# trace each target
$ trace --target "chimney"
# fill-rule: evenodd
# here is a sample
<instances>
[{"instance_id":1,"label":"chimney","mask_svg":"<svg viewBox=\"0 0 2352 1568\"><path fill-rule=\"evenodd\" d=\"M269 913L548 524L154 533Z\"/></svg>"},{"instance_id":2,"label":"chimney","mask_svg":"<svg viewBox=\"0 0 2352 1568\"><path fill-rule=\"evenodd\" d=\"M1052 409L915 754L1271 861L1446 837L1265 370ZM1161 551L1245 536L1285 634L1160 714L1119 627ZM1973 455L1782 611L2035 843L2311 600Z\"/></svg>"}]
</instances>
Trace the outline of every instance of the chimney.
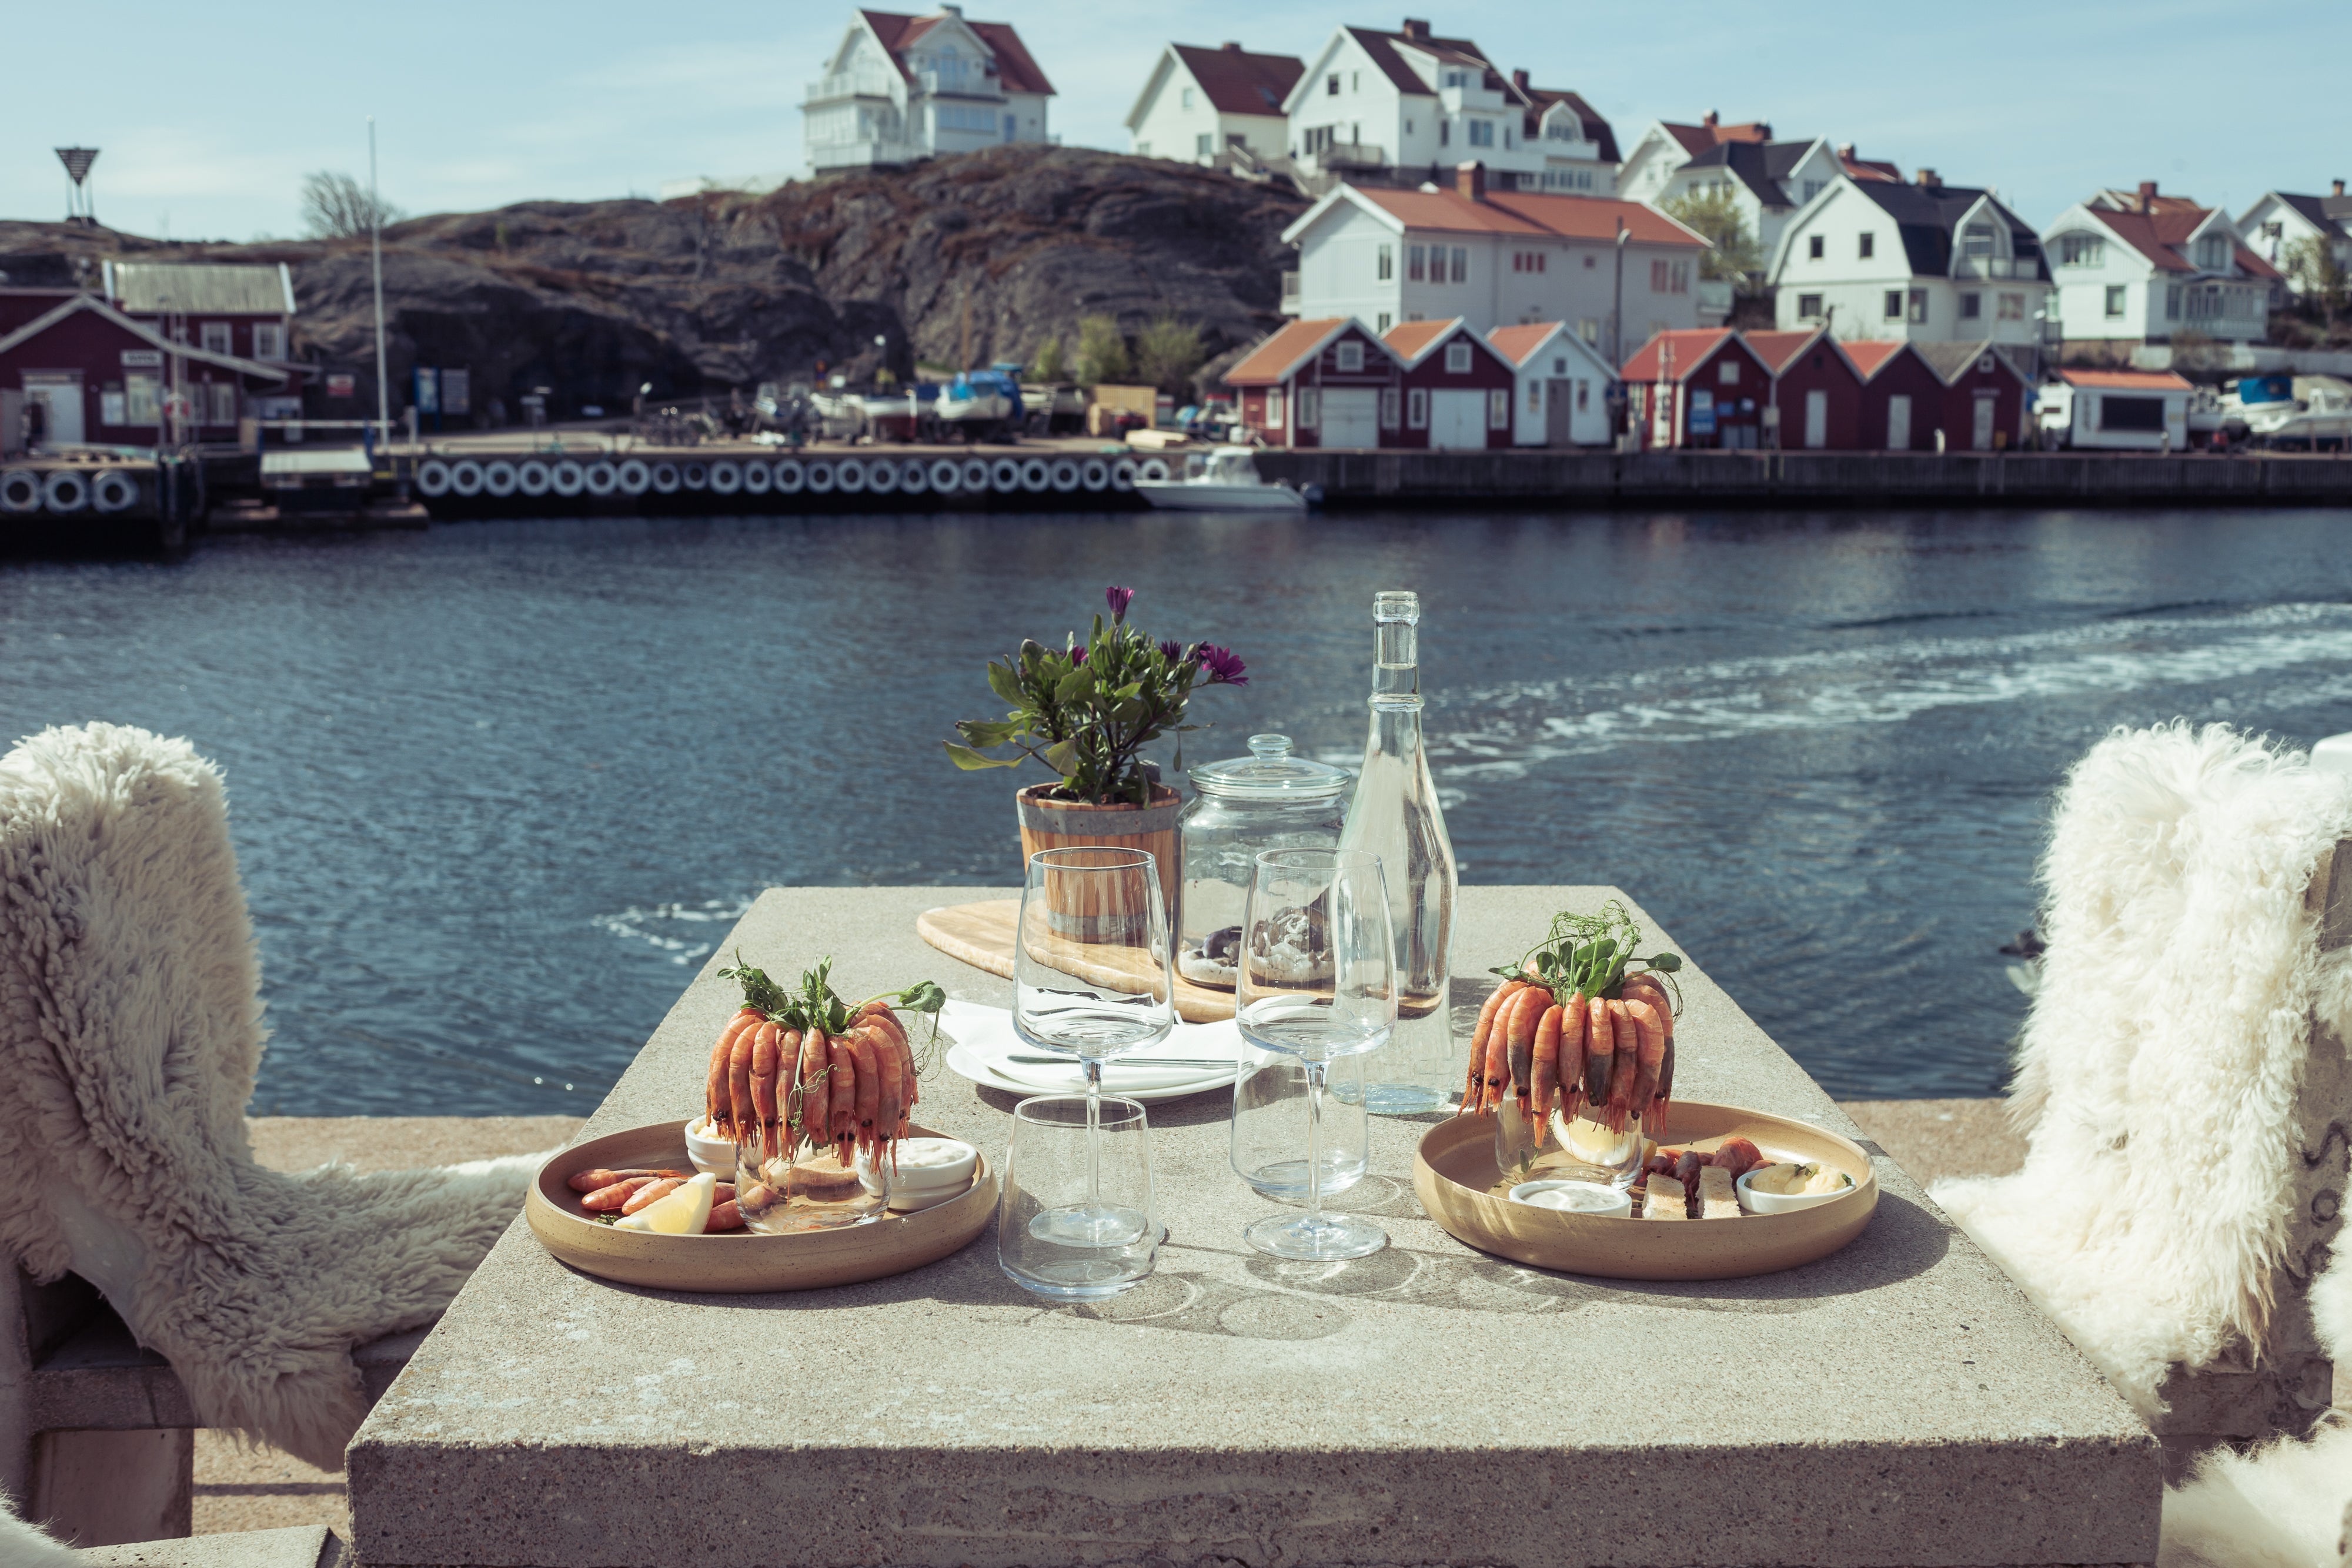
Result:
<instances>
[{"instance_id":1,"label":"chimney","mask_svg":"<svg viewBox=\"0 0 2352 1568\"><path fill-rule=\"evenodd\" d=\"M2334 197L2344 197L2346 182L2342 179L2336 179L2332 182Z\"/></svg>"},{"instance_id":2,"label":"chimney","mask_svg":"<svg viewBox=\"0 0 2352 1568\"><path fill-rule=\"evenodd\" d=\"M1719 116L1717 110L1711 110L1703 117L1702 125L1712 130L1718 124Z\"/></svg>"},{"instance_id":3,"label":"chimney","mask_svg":"<svg viewBox=\"0 0 2352 1568\"><path fill-rule=\"evenodd\" d=\"M1529 72L1525 69L1514 69L1511 73L1511 79L1518 90L1524 95L1530 91L1530 82Z\"/></svg>"},{"instance_id":4,"label":"chimney","mask_svg":"<svg viewBox=\"0 0 2352 1568\"><path fill-rule=\"evenodd\" d=\"M1835 151L1837 155L1842 161L1852 162L1856 159L1855 143L1844 143L1838 146Z\"/></svg>"},{"instance_id":5,"label":"chimney","mask_svg":"<svg viewBox=\"0 0 2352 1568\"><path fill-rule=\"evenodd\" d=\"M1921 187L1936 187L1940 185L1940 181L1936 171L1929 167L1923 166L1917 169L1915 178L1916 184Z\"/></svg>"},{"instance_id":6,"label":"chimney","mask_svg":"<svg viewBox=\"0 0 2352 1568\"><path fill-rule=\"evenodd\" d=\"M1756 128L1760 141L1769 142L1772 138L1772 128L1769 122L1757 122Z\"/></svg>"},{"instance_id":7,"label":"chimney","mask_svg":"<svg viewBox=\"0 0 2352 1568\"><path fill-rule=\"evenodd\" d=\"M1227 52L1240 53L1243 46L1237 41L1226 41L1221 44L1221 50Z\"/></svg>"},{"instance_id":8,"label":"chimney","mask_svg":"<svg viewBox=\"0 0 2352 1568\"><path fill-rule=\"evenodd\" d=\"M2152 213L2158 188L2158 181L2144 181L2139 183L2137 189L2138 211L2144 214Z\"/></svg>"},{"instance_id":9,"label":"chimney","mask_svg":"<svg viewBox=\"0 0 2352 1568\"><path fill-rule=\"evenodd\" d=\"M1402 29L1402 36L1409 40L1426 41L1430 37L1431 24L1426 19L1408 18L1403 19Z\"/></svg>"},{"instance_id":10,"label":"chimney","mask_svg":"<svg viewBox=\"0 0 2352 1568\"><path fill-rule=\"evenodd\" d=\"M1455 190L1461 195L1474 202L1483 202L1486 196L1486 170L1483 161L1473 161L1458 164L1455 172Z\"/></svg>"}]
</instances>

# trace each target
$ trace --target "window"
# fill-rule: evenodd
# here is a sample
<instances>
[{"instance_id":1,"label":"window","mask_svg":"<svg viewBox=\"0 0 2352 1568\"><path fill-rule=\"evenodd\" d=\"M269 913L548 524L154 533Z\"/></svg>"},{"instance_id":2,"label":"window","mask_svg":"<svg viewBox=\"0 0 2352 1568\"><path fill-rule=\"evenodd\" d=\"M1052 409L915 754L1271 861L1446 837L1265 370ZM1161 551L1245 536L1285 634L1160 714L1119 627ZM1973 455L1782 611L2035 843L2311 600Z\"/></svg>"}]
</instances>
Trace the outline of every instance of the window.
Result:
<instances>
[{"instance_id":1,"label":"window","mask_svg":"<svg viewBox=\"0 0 2352 1568\"><path fill-rule=\"evenodd\" d=\"M2102 236L2077 232L2059 235L2058 246L2060 266L2068 267L2098 267L2104 262L2104 240Z\"/></svg>"},{"instance_id":2,"label":"window","mask_svg":"<svg viewBox=\"0 0 2352 1568\"><path fill-rule=\"evenodd\" d=\"M1962 238L1962 255L1971 258L1989 258L1994 254L1995 232L1990 224L1970 223L1964 227Z\"/></svg>"},{"instance_id":3,"label":"window","mask_svg":"<svg viewBox=\"0 0 2352 1568\"><path fill-rule=\"evenodd\" d=\"M2180 285L2169 285L2167 290L2167 300L2166 316L2168 320L2177 321L2181 319L2185 289Z\"/></svg>"},{"instance_id":4,"label":"window","mask_svg":"<svg viewBox=\"0 0 2352 1568\"><path fill-rule=\"evenodd\" d=\"M1997 315L1999 319L2006 321L2022 321L2025 318L2025 295L2021 292L2003 291L1997 298Z\"/></svg>"},{"instance_id":5,"label":"window","mask_svg":"<svg viewBox=\"0 0 2352 1568\"><path fill-rule=\"evenodd\" d=\"M1265 401L1265 423L1269 429L1279 429L1284 426L1285 419L1284 393L1279 388L1268 390Z\"/></svg>"},{"instance_id":6,"label":"window","mask_svg":"<svg viewBox=\"0 0 2352 1568\"><path fill-rule=\"evenodd\" d=\"M2157 433L2164 430L2165 401L2162 397L2121 396L2108 392L2100 396L2098 429L2106 430Z\"/></svg>"},{"instance_id":7,"label":"window","mask_svg":"<svg viewBox=\"0 0 2352 1568\"><path fill-rule=\"evenodd\" d=\"M1579 325L1579 333L1584 341L1591 345L1597 345L1599 340L1601 326L1599 319L1591 318L1580 319Z\"/></svg>"},{"instance_id":8,"label":"window","mask_svg":"<svg viewBox=\"0 0 2352 1568\"><path fill-rule=\"evenodd\" d=\"M1138 141L1135 145L1134 152L1137 157L1150 157L1151 153L1151 143L1148 141Z\"/></svg>"},{"instance_id":9,"label":"window","mask_svg":"<svg viewBox=\"0 0 2352 1568\"><path fill-rule=\"evenodd\" d=\"M1926 289L1913 289L1908 292L1907 321L1916 324L1925 324L1928 319L1928 298Z\"/></svg>"},{"instance_id":10,"label":"window","mask_svg":"<svg viewBox=\"0 0 2352 1568\"><path fill-rule=\"evenodd\" d=\"M1825 187L1826 182L1820 179L1808 179L1803 182L1801 201L1809 202L1815 198Z\"/></svg>"},{"instance_id":11,"label":"window","mask_svg":"<svg viewBox=\"0 0 2352 1568\"><path fill-rule=\"evenodd\" d=\"M1351 71L1349 75L1349 90L1352 92L1360 90L1360 71Z\"/></svg>"},{"instance_id":12,"label":"window","mask_svg":"<svg viewBox=\"0 0 2352 1568\"><path fill-rule=\"evenodd\" d=\"M2110 319L2120 319L2125 315L2126 289L2126 286L2108 286L2105 291L2105 316Z\"/></svg>"},{"instance_id":13,"label":"window","mask_svg":"<svg viewBox=\"0 0 2352 1568\"><path fill-rule=\"evenodd\" d=\"M1825 252L1825 238L1818 234L1808 237L1808 259L1823 259Z\"/></svg>"},{"instance_id":14,"label":"window","mask_svg":"<svg viewBox=\"0 0 2352 1568\"><path fill-rule=\"evenodd\" d=\"M1512 271L1521 273L1541 273L1547 270L1545 252L1513 252L1512 256Z\"/></svg>"},{"instance_id":15,"label":"window","mask_svg":"<svg viewBox=\"0 0 2352 1568\"><path fill-rule=\"evenodd\" d=\"M1339 372L1360 373L1364 365L1364 345L1360 340L1349 340L1338 344L1335 351L1336 368Z\"/></svg>"},{"instance_id":16,"label":"window","mask_svg":"<svg viewBox=\"0 0 2352 1568\"><path fill-rule=\"evenodd\" d=\"M1016 139L1017 131L1017 120L1013 114L1005 114L1003 120L1003 134L1004 141L1011 142Z\"/></svg>"},{"instance_id":17,"label":"window","mask_svg":"<svg viewBox=\"0 0 2352 1568\"><path fill-rule=\"evenodd\" d=\"M1447 344L1445 353L1445 371L1450 375L1468 374L1472 368L1472 350L1470 345L1465 342L1458 341Z\"/></svg>"},{"instance_id":18,"label":"window","mask_svg":"<svg viewBox=\"0 0 2352 1568\"><path fill-rule=\"evenodd\" d=\"M1181 107L1188 110L1194 107L1194 91L1192 88L1188 87L1181 89Z\"/></svg>"},{"instance_id":19,"label":"window","mask_svg":"<svg viewBox=\"0 0 2352 1568\"><path fill-rule=\"evenodd\" d=\"M1392 245L1381 242L1377 248L1376 271L1377 281L1392 281L1394 275L1394 260Z\"/></svg>"},{"instance_id":20,"label":"window","mask_svg":"<svg viewBox=\"0 0 2352 1568\"><path fill-rule=\"evenodd\" d=\"M1327 96L1339 96L1340 89L1340 76L1337 73L1330 73L1327 78Z\"/></svg>"},{"instance_id":21,"label":"window","mask_svg":"<svg viewBox=\"0 0 2352 1568\"><path fill-rule=\"evenodd\" d=\"M1415 387L1408 390L1406 399L1406 425L1412 429L1425 429L1428 424L1428 393L1425 388Z\"/></svg>"},{"instance_id":22,"label":"window","mask_svg":"<svg viewBox=\"0 0 2352 1568\"><path fill-rule=\"evenodd\" d=\"M1803 293L1797 296L1797 314L1801 320L1812 321L1821 319L1823 312L1823 295L1817 293Z\"/></svg>"},{"instance_id":23,"label":"window","mask_svg":"<svg viewBox=\"0 0 2352 1568\"><path fill-rule=\"evenodd\" d=\"M1411 245L1407 250L1407 280L1417 282L1425 281L1425 264L1426 247L1421 245Z\"/></svg>"},{"instance_id":24,"label":"window","mask_svg":"<svg viewBox=\"0 0 2352 1568\"><path fill-rule=\"evenodd\" d=\"M254 359L263 361L279 361L285 359L284 330L282 323L261 323L253 327L252 351Z\"/></svg>"},{"instance_id":25,"label":"window","mask_svg":"<svg viewBox=\"0 0 2352 1568\"><path fill-rule=\"evenodd\" d=\"M1736 359L1727 358L1719 362L1718 379L1720 383L1726 385L1736 385L1740 380L1740 364Z\"/></svg>"},{"instance_id":26,"label":"window","mask_svg":"<svg viewBox=\"0 0 2352 1568\"><path fill-rule=\"evenodd\" d=\"M1473 118L1465 120L1465 141L1467 145L1474 147L1492 147L1495 143L1495 127L1493 121Z\"/></svg>"},{"instance_id":27,"label":"window","mask_svg":"<svg viewBox=\"0 0 2352 1568\"><path fill-rule=\"evenodd\" d=\"M1450 142L1450 134L1451 121L1441 118L1439 134L1441 147L1447 146Z\"/></svg>"},{"instance_id":28,"label":"window","mask_svg":"<svg viewBox=\"0 0 2352 1568\"><path fill-rule=\"evenodd\" d=\"M1527 383L1527 406L1529 413L1540 412L1541 406L1542 382L1533 377L1528 377Z\"/></svg>"},{"instance_id":29,"label":"window","mask_svg":"<svg viewBox=\"0 0 2352 1568\"><path fill-rule=\"evenodd\" d=\"M1469 253L1466 247L1455 246L1451 250L1451 281L1460 283L1467 281L1468 261Z\"/></svg>"},{"instance_id":30,"label":"window","mask_svg":"<svg viewBox=\"0 0 2352 1568\"><path fill-rule=\"evenodd\" d=\"M200 347L209 353L231 354L231 325L226 322L207 321L200 325Z\"/></svg>"},{"instance_id":31,"label":"window","mask_svg":"<svg viewBox=\"0 0 2352 1568\"><path fill-rule=\"evenodd\" d=\"M205 395L205 409L204 423L214 426L231 425L237 423L237 389L234 383L205 382L201 389Z\"/></svg>"},{"instance_id":32,"label":"window","mask_svg":"<svg viewBox=\"0 0 2352 1568\"><path fill-rule=\"evenodd\" d=\"M1393 324L1392 313L1380 312L1376 319L1377 322L1376 330L1384 335Z\"/></svg>"},{"instance_id":33,"label":"window","mask_svg":"<svg viewBox=\"0 0 2352 1568\"><path fill-rule=\"evenodd\" d=\"M2261 235L2264 239L2274 242L2283 236L2283 221L2269 221L2261 225Z\"/></svg>"},{"instance_id":34,"label":"window","mask_svg":"<svg viewBox=\"0 0 2352 1568\"><path fill-rule=\"evenodd\" d=\"M1874 256L1874 233L1863 233L1858 237L1858 255L1860 258L1868 259Z\"/></svg>"},{"instance_id":35,"label":"window","mask_svg":"<svg viewBox=\"0 0 2352 1568\"><path fill-rule=\"evenodd\" d=\"M162 377L154 372L130 372L125 375L126 397L125 424L136 426L146 426L160 423L162 409Z\"/></svg>"},{"instance_id":36,"label":"window","mask_svg":"<svg viewBox=\"0 0 2352 1568\"><path fill-rule=\"evenodd\" d=\"M1668 292L1675 294L1688 294L1690 287L1690 264L1683 261L1671 263Z\"/></svg>"},{"instance_id":37,"label":"window","mask_svg":"<svg viewBox=\"0 0 2352 1568\"><path fill-rule=\"evenodd\" d=\"M1298 389L1297 395L1296 423L1299 429L1316 429L1319 422L1319 388L1310 386Z\"/></svg>"},{"instance_id":38,"label":"window","mask_svg":"<svg viewBox=\"0 0 2352 1568\"><path fill-rule=\"evenodd\" d=\"M1493 431L1509 429L1511 420L1510 393L1507 388L1490 389L1488 396L1488 430Z\"/></svg>"},{"instance_id":39,"label":"window","mask_svg":"<svg viewBox=\"0 0 2352 1568\"><path fill-rule=\"evenodd\" d=\"M2229 235L2214 234L2202 236L2197 244L2197 266L2210 271L2223 271L2229 264L2231 246Z\"/></svg>"},{"instance_id":40,"label":"window","mask_svg":"<svg viewBox=\"0 0 2352 1568\"><path fill-rule=\"evenodd\" d=\"M1575 407L1580 413L1588 410L1590 406L1591 382L1580 378L1576 382L1576 392Z\"/></svg>"},{"instance_id":41,"label":"window","mask_svg":"<svg viewBox=\"0 0 2352 1568\"><path fill-rule=\"evenodd\" d=\"M1980 318L1981 296L1975 292L1964 292L1959 297L1959 315L1961 319L1972 320Z\"/></svg>"},{"instance_id":42,"label":"window","mask_svg":"<svg viewBox=\"0 0 2352 1568\"><path fill-rule=\"evenodd\" d=\"M1884 295L1883 305L1883 318L1890 321L1901 319L1903 312L1904 295L1901 290L1886 290Z\"/></svg>"},{"instance_id":43,"label":"window","mask_svg":"<svg viewBox=\"0 0 2352 1568\"><path fill-rule=\"evenodd\" d=\"M1381 389L1378 404L1380 426L1384 429L1395 429L1399 422L1399 392L1395 387Z\"/></svg>"},{"instance_id":44,"label":"window","mask_svg":"<svg viewBox=\"0 0 2352 1568\"><path fill-rule=\"evenodd\" d=\"M1651 264L1651 290L1654 293L1663 293L1667 291L1670 275L1670 264L1663 259L1654 259Z\"/></svg>"},{"instance_id":45,"label":"window","mask_svg":"<svg viewBox=\"0 0 2352 1568\"><path fill-rule=\"evenodd\" d=\"M1201 133L1196 136L1196 156L1204 158L1212 155L1215 149L1213 133Z\"/></svg>"}]
</instances>

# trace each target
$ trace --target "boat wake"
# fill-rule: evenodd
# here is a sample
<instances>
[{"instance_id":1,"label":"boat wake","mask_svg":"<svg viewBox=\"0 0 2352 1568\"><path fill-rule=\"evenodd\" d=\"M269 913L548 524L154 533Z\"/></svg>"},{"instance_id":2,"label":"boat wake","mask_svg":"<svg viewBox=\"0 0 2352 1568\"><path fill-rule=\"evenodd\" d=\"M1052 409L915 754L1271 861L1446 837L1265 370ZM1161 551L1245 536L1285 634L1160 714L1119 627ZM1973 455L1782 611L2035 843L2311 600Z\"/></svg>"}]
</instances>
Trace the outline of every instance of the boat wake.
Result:
<instances>
[{"instance_id":1,"label":"boat wake","mask_svg":"<svg viewBox=\"0 0 2352 1568\"><path fill-rule=\"evenodd\" d=\"M665 904L593 917L593 924L608 934L667 956L671 963L683 967L698 963L711 952L717 941L710 927L729 928L750 910L751 900L741 898L732 903L710 899L698 905Z\"/></svg>"}]
</instances>

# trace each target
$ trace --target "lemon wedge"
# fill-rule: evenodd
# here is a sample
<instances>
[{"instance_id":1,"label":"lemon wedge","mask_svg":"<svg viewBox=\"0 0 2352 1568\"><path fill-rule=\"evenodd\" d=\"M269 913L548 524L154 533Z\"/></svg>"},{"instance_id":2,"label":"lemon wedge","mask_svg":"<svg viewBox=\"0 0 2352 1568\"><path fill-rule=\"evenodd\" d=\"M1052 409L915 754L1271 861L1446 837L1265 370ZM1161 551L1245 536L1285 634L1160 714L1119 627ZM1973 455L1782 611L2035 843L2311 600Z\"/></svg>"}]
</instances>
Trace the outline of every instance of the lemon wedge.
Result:
<instances>
[{"instance_id":1,"label":"lemon wedge","mask_svg":"<svg viewBox=\"0 0 2352 1568\"><path fill-rule=\"evenodd\" d=\"M696 1176L676 1190L636 1213L617 1221L614 1228L667 1235L699 1235L704 1231L713 1207L717 1176L707 1173Z\"/></svg>"}]
</instances>

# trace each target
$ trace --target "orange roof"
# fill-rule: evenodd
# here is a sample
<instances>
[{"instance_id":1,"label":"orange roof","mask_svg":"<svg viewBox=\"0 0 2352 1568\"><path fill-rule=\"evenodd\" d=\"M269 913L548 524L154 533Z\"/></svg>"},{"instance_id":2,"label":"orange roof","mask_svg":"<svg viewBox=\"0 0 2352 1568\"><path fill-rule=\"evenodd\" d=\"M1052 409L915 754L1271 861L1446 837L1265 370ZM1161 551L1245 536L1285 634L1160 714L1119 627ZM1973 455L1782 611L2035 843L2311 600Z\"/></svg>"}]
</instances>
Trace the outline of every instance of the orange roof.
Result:
<instances>
[{"instance_id":1,"label":"orange roof","mask_svg":"<svg viewBox=\"0 0 2352 1568\"><path fill-rule=\"evenodd\" d=\"M2122 371L2060 369L2057 372L2059 379L2070 386L2094 389L2139 391L2190 391L2192 385L2176 373Z\"/></svg>"},{"instance_id":2,"label":"orange roof","mask_svg":"<svg viewBox=\"0 0 2352 1568\"><path fill-rule=\"evenodd\" d=\"M1349 318L1295 320L1277 330L1225 374L1226 383L1234 385L1276 384L1348 323Z\"/></svg>"},{"instance_id":3,"label":"orange roof","mask_svg":"<svg viewBox=\"0 0 2352 1568\"><path fill-rule=\"evenodd\" d=\"M1873 378L1883 366L1909 345L1903 340L1852 340L1843 341L1842 348L1866 381Z\"/></svg>"},{"instance_id":4,"label":"orange roof","mask_svg":"<svg viewBox=\"0 0 2352 1568\"><path fill-rule=\"evenodd\" d=\"M1488 340L1503 355L1516 365L1522 365L1549 339L1562 329L1564 323L1555 321L1520 324L1495 328L1488 334Z\"/></svg>"},{"instance_id":5,"label":"orange roof","mask_svg":"<svg viewBox=\"0 0 2352 1568\"><path fill-rule=\"evenodd\" d=\"M1737 335L1730 329L1672 329L1657 333L1625 363L1622 372L1622 380L1633 382L1680 381L1687 377Z\"/></svg>"},{"instance_id":6,"label":"orange roof","mask_svg":"<svg viewBox=\"0 0 2352 1568\"><path fill-rule=\"evenodd\" d=\"M1901 183L1900 169L1891 162L1841 156L1840 161L1843 170L1853 179L1863 181Z\"/></svg>"},{"instance_id":7,"label":"orange roof","mask_svg":"<svg viewBox=\"0 0 2352 1568\"><path fill-rule=\"evenodd\" d=\"M1449 188L1433 192L1357 188L1357 193L1403 222L1408 228L1459 232L1498 233L1541 236L1546 231L1539 226L1498 207L1490 197L1486 203L1475 203Z\"/></svg>"},{"instance_id":8,"label":"orange roof","mask_svg":"<svg viewBox=\"0 0 2352 1568\"><path fill-rule=\"evenodd\" d=\"M1747 332L1742 335L1748 346L1776 375L1786 369L1798 354L1820 335L1819 329L1787 329Z\"/></svg>"},{"instance_id":9,"label":"orange roof","mask_svg":"<svg viewBox=\"0 0 2352 1568\"><path fill-rule=\"evenodd\" d=\"M1383 340L1409 361L1419 357L1428 347L1460 325L1462 317L1440 320L1416 320L1399 323L1383 335Z\"/></svg>"},{"instance_id":10,"label":"orange roof","mask_svg":"<svg viewBox=\"0 0 2352 1568\"><path fill-rule=\"evenodd\" d=\"M1490 191L1484 202L1474 201L1450 187L1433 192L1355 187L1358 194L1403 222L1409 229L1612 240L1621 218L1633 241L1701 248L1706 242L1659 212L1642 204L1612 198Z\"/></svg>"}]
</instances>

